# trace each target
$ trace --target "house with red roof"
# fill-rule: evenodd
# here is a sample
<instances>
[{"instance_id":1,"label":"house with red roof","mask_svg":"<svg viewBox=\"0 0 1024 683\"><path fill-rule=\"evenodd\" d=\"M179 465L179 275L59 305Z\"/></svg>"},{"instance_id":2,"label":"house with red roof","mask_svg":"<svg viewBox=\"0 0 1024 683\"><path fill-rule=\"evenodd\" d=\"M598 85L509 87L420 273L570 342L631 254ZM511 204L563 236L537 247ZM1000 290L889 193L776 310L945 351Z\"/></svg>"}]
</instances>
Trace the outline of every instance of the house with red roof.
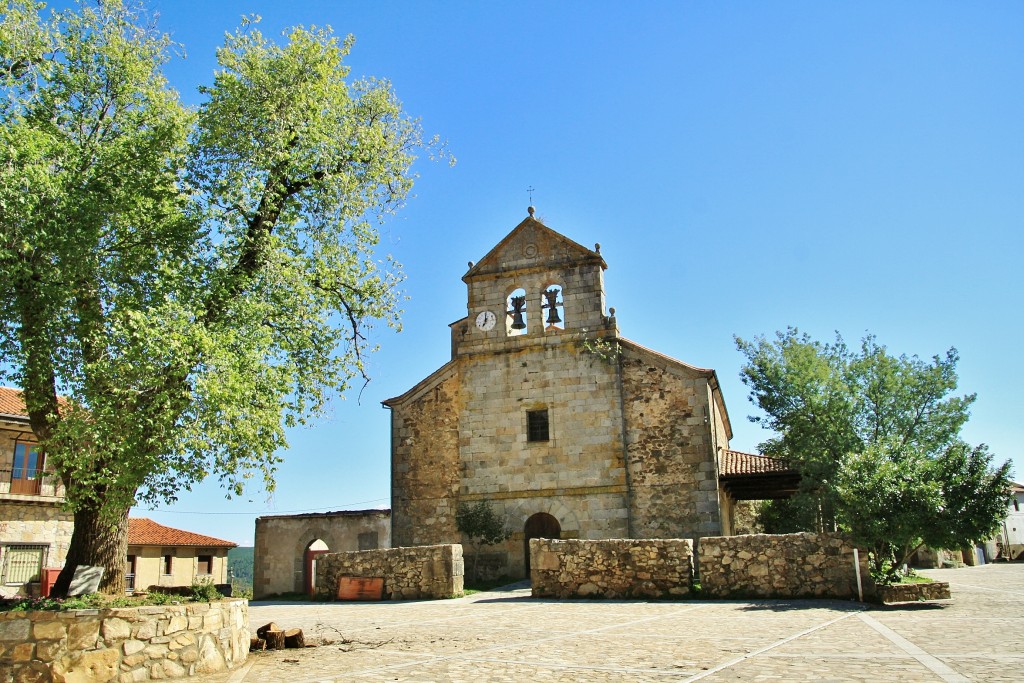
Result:
<instances>
[{"instance_id":1,"label":"house with red roof","mask_svg":"<svg viewBox=\"0 0 1024 683\"><path fill-rule=\"evenodd\" d=\"M217 584L228 584L228 550L238 545L232 542L159 524L147 518L129 518L128 553L126 565L126 586L129 591L144 590L154 586L189 586L195 583L210 582Z\"/></svg>"},{"instance_id":2,"label":"house with red roof","mask_svg":"<svg viewBox=\"0 0 1024 683\"><path fill-rule=\"evenodd\" d=\"M63 483L50 469L31 429L22 393L18 388L0 387L0 596L37 594L44 567L59 568L63 566L73 529L73 516L59 507L65 496Z\"/></svg>"},{"instance_id":3,"label":"house with red roof","mask_svg":"<svg viewBox=\"0 0 1024 683\"><path fill-rule=\"evenodd\" d=\"M32 432L21 389L0 386L0 597L39 594L45 568L63 568L73 530L73 515L60 507L65 495L64 485L48 465L45 455ZM227 551L237 544L224 540L162 525L148 519L129 519L129 547L125 570L130 587L169 586L188 586L195 582L207 580L217 583L227 583Z\"/></svg>"}]
</instances>

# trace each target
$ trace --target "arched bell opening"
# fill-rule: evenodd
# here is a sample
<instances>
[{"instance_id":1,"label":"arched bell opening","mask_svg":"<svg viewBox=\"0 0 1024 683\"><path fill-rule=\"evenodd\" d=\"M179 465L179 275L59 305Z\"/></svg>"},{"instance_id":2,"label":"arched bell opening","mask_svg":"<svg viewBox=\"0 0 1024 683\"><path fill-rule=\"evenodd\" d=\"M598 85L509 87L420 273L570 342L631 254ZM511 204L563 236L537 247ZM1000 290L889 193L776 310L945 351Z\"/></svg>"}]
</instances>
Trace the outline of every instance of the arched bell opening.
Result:
<instances>
[{"instance_id":1,"label":"arched bell opening","mask_svg":"<svg viewBox=\"0 0 1024 683\"><path fill-rule=\"evenodd\" d=\"M538 512L528 518L524 526L524 563L526 578L530 578L530 540L536 538L559 539L561 534L561 525L555 517L547 513Z\"/></svg>"},{"instance_id":2,"label":"arched bell opening","mask_svg":"<svg viewBox=\"0 0 1024 683\"><path fill-rule=\"evenodd\" d=\"M516 336L528 334L527 309L527 297L524 288L517 288L510 293L506 300L506 330L507 336Z\"/></svg>"},{"instance_id":3,"label":"arched bell opening","mask_svg":"<svg viewBox=\"0 0 1024 683\"><path fill-rule=\"evenodd\" d=\"M565 315L562 292L562 287L556 284L552 284L545 288L542 293L542 310L544 314L544 333L565 330Z\"/></svg>"},{"instance_id":4,"label":"arched bell opening","mask_svg":"<svg viewBox=\"0 0 1024 683\"><path fill-rule=\"evenodd\" d=\"M305 592L310 596L314 596L316 591L316 570L317 560L319 556L330 552L328 545L322 540L318 538L308 544L304 556L304 579L303 583Z\"/></svg>"}]
</instances>

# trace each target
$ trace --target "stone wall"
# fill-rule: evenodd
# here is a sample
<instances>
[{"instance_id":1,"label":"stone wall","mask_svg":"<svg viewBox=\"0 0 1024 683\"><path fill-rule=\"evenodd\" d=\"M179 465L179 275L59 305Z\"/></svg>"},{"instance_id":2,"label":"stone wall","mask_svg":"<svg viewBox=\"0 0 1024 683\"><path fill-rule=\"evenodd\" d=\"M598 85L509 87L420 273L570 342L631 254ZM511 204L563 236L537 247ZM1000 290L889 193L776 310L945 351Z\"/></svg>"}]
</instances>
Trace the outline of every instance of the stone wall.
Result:
<instances>
[{"instance_id":1,"label":"stone wall","mask_svg":"<svg viewBox=\"0 0 1024 683\"><path fill-rule=\"evenodd\" d=\"M255 529L253 591L255 599L275 594L306 591L307 574L312 568L312 563L307 560L307 551L318 539L332 552L366 550L390 547L390 510L362 510L280 516L257 517Z\"/></svg>"},{"instance_id":2,"label":"stone wall","mask_svg":"<svg viewBox=\"0 0 1024 683\"><path fill-rule=\"evenodd\" d=\"M688 539L615 539L594 541L533 539L530 543L532 592L534 597L558 597L653 598L686 596L691 592L693 570L692 541Z\"/></svg>"},{"instance_id":3,"label":"stone wall","mask_svg":"<svg viewBox=\"0 0 1024 683\"><path fill-rule=\"evenodd\" d=\"M885 585L878 586L878 597L880 602L887 603L910 602L929 600L951 599L950 588L948 582L937 582L907 584Z\"/></svg>"},{"instance_id":4,"label":"stone wall","mask_svg":"<svg viewBox=\"0 0 1024 683\"><path fill-rule=\"evenodd\" d=\"M623 400L626 421L630 495L631 536L637 538L693 538L722 534L713 430L714 405L709 405L708 371L696 369L626 343L624 347L623 368Z\"/></svg>"},{"instance_id":5,"label":"stone wall","mask_svg":"<svg viewBox=\"0 0 1024 683\"><path fill-rule=\"evenodd\" d=\"M853 559L853 546L839 534L796 533L781 535L753 535L701 538L698 546L699 572L702 592L710 597L783 598L811 597L824 598L858 598L857 582ZM865 597L874 595L874 586L871 581L866 552L860 552L860 573Z\"/></svg>"},{"instance_id":6,"label":"stone wall","mask_svg":"<svg viewBox=\"0 0 1024 683\"><path fill-rule=\"evenodd\" d=\"M56 503L38 504L27 502L1 501L0 506L0 571L4 572L0 580L0 598L18 595L39 595L39 584L12 584L7 581L7 551L12 546L39 546L43 548L42 567L59 568L63 566L73 530L73 515L58 508Z\"/></svg>"},{"instance_id":7,"label":"stone wall","mask_svg":"<svg viewBox=\"0 0 1024 683\"><path fill-rule=\"evenodd\" d=\"M584 539L628 537L626 476L623 463L622 426L614 367L568 342L541 347L531 346L496 356L478 356L462 359L462 392L466 400L460 421L462 473L459 502L489 501L517 535L498 547L509 556L509 575L525 576L525 556L522 532L528 519L539 512L553 515L562 531ZM527 411L547 410L550 439L530 442L527 438Z\"/></svg>"},{"instance_id":8,"label":"stone wall","mask_svg":"<svg viewBox=\"0 0 1024 683\"><path fill-rule=\"evenodd\" d=\"M392 600L415 599L443 599L462 595L464 570L461 544L408 547L354 552L332 553L321 556L317 566L317 593L325 597L336 597L340 577L384 578L384 596Z\"/></svg>"},{"instance_id":9,"label":"stone wall","mask_svg":"<svg viewBox=\"0 0 1024 683\"><path fill-rule=\"evenodd\" d=\"M454 364L448 364L408 392L400 403L393 405L391 420L392 461L391 465L392 497L391 544L397 547L455 542L459 538L455 523L456 499L459 489L459 440L458 423L462 404L458 374Z\"/></svg>"},{"instance_id":10,"label":"stone wall","mask_svg":"<svg viewBox=\"0 0 1024 683\"><path fill-rule=\"evenodd\" d=\"M247 602L243 600L226 600L217 602L170 606L53 612L0 612L0 671L7 674L1 680L78 683L122 683L210 674L234 668L246 660L249 644Z\"/></svg>"}]
</instances>

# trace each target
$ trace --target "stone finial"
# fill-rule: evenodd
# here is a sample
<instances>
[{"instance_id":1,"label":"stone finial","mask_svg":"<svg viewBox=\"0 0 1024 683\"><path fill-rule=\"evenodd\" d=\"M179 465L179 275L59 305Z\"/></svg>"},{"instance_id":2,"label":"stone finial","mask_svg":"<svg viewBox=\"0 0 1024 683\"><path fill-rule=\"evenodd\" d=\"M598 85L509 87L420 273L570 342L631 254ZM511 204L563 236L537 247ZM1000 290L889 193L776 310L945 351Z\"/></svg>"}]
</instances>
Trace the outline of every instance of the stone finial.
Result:
<instances>
[{"instance_id":1,"label":"stone finial","mask_svg":"<svg viewBox=\"0 0 1024 683\"><path fill-rule=\"evenodd\" d=\"M528 213L531 218L533 218L536 210L534 206L530 205L532 206L528 206Z\"/></svg>"},{"instance_id":2,"label":"stone finial","mask_svg":"<svg viewBox=\"0 0 1024 683\"><path fill-rule=\"evenodd\" d=\"M474 262L472 261L468 261L468 266L471 270L474 266Z\"/></svg>"},{"instance_id":3,"label":"stone finial","mask_svg":"<svg viewBox=\"0 0 1024 683\"><path fill-rule=\"evenodd\" d=\"M611 317L614 317L616 312L616 310L614 307L610 307L609 309L609 313Z\"/></svg>"},{"instance_id":4,"label":"stone finial","mask_svg":"<svg viewBox=\"0 0 1024 683\"><path fill-rule=\"evenodd\" d=\"M595 243L595 252L599 254L600 254L601 248L601 247L600 243Z\"/></svg>"}]
</instances>

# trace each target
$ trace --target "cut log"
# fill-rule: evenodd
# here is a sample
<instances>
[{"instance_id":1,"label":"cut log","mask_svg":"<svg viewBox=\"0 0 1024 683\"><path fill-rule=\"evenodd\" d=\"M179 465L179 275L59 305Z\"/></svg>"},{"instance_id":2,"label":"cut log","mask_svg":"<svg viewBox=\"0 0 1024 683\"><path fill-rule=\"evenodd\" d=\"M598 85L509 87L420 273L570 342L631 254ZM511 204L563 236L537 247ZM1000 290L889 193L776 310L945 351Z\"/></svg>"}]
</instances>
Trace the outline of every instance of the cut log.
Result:
<instances>
[{"instance_id":1,"label":"cut log","mask_svg":"<svg viewBox=\"0 0 1024 683\"><path fill-rule=\"evenodd\" d=\"M265 632L264 637L266 641L266 648L269 650L279 650L285 648L285 632L282 630L269 630Z\"/></svg>"},{"instance_id":2,"label":"cut log","mask_svg":"<svg viewBox=\"0 0 1024 683\"><path fill-rule=\"evenodd\" d=\"M266 649L266 642L264 638L256 637L251 637L250 640L250 651L261 651Z\"/></svg>"},{"instance_id":3,"label":"cut log","mask_svg":"<svg viewBox=\"0 0 1024 683\"><path fill-rule=\"evenodd\" d=\"M284 630L284 640L286 648L303 648L305 645L303 631L297 628Z\"/></svg>"},{"instance_id":4,"label":"cut log","mask_svg":"<svg viewBox=\"0 0 1024 683\"><path fill-rule=\"evenodd\" d=\"M279 626L275 622L271 622L261 627L257 628L256 633L257 637L264 638L267 631L276 631L280 630Z\"/></svg>"}]
</instances>

